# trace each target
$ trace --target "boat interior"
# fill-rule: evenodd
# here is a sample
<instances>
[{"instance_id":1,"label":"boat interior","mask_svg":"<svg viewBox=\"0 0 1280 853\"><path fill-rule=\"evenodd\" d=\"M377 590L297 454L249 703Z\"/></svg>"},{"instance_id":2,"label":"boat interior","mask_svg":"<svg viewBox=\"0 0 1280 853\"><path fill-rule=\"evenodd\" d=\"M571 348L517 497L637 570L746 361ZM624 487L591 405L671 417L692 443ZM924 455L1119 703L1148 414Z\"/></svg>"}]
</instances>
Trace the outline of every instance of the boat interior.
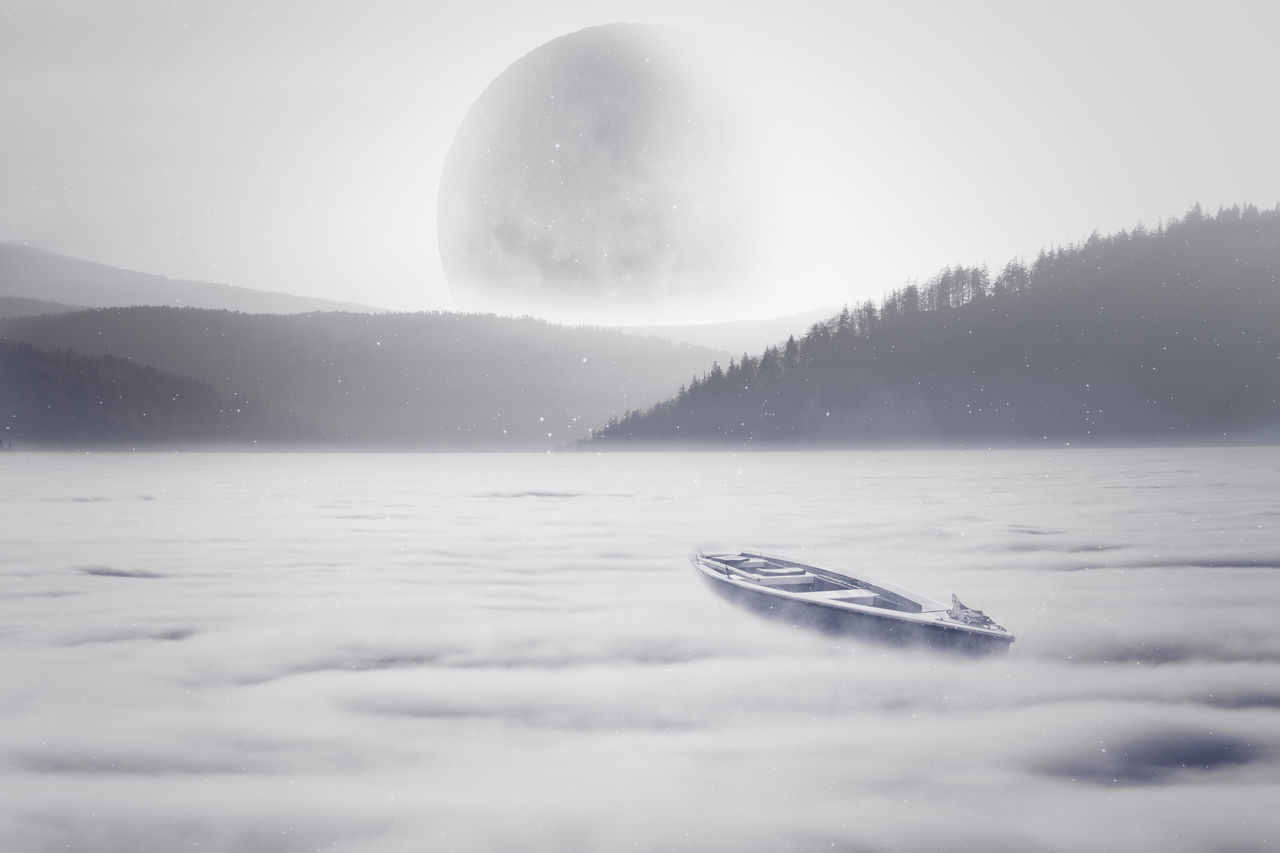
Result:
<instances>
[{"instance_id":1,"label":"boat interior","mask_svg":"<svg viewBox=\"0 0 1280 853\"><path fill-rule=\"evenodd\" d=\"M725 566L726 574L757 585L803 595L807 598L826 600L906 612L922 612L922 607L917 602L875 586L861 582L853 578L804 566L765 559L751 555L709 555L705 558Z\"/></svg>"}]
</instances>

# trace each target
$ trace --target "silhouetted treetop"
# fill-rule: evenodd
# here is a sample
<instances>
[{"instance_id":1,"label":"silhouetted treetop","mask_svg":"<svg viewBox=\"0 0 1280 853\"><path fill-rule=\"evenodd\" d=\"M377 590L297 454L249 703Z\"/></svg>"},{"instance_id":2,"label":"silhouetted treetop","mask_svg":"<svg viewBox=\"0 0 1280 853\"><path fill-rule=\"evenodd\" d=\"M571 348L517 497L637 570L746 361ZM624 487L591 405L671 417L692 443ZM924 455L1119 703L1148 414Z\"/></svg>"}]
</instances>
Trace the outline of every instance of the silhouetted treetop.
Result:
<instances>
[{"instance_id":1,"label":"silhouetted treetop","mask_svg":"<svg viewBox=\"0 0 1280 853\"><path fill-rule=\"evenodd\" d=\"M1245 207L1224 208L1211 217L1194 207L1184 218L1042 251L1031 264L1011 259L993 279L985 267L948 267L923 283L913 281L886 294L879 307L867 301L810 327L802 337L763 351L747 381L726 386L710 373L644 414L625 417L595 434L593 444L685 442L734 445L790 443L1104 441L1269 441L1280 437L1280 209Z\"/></svg>"}]
</instances>

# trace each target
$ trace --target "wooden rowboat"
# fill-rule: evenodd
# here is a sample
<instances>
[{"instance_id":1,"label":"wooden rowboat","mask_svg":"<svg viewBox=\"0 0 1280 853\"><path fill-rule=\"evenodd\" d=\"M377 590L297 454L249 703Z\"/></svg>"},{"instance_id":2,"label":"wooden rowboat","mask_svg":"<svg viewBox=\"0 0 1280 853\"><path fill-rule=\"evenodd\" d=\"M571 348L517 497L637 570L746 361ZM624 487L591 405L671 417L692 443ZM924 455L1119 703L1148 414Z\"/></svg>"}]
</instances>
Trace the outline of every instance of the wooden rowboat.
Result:
<instances>
[{"instance_id":1,"label":"wooden rowboat","mask_svg":"<svg viewBox=\"0 0 1280 853\"><path fill-rule=\"evenodd\" d=\"M692 564L719 595L759 613L831 633L852 635L900 645L919 645L974 654L1005 653L1016 638L980 611L964 606L954 594L951 606L924 595L866 576L820 568L785 558L745 552L708 554L696 549L689 554Z\"/></svg>"}]
</instances>

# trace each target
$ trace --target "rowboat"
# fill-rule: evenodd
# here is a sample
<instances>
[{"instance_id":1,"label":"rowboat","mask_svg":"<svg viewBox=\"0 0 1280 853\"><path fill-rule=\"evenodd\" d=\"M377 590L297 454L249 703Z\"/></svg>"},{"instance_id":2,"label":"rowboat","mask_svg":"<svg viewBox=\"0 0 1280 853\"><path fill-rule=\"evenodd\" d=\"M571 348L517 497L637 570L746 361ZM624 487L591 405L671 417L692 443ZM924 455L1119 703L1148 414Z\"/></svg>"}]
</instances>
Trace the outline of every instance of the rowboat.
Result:
<instances>
[{"instance_id":1,"label":"rowboat","mask_svg":"<svg viewBox=\"0 0 1280 853\"><path fill-rule=\"evenodd\" d=\"M728 600L762 614L829 633L854 636L898 645L917 645L972 654L1006 653L1015 638L981 611L964 606L953 593L951 607L935 599L880 580L804 564L791 559L745 552L707 554L696 548L689 553L692 564L717 593Z\"/></svg>"}]
</instances>

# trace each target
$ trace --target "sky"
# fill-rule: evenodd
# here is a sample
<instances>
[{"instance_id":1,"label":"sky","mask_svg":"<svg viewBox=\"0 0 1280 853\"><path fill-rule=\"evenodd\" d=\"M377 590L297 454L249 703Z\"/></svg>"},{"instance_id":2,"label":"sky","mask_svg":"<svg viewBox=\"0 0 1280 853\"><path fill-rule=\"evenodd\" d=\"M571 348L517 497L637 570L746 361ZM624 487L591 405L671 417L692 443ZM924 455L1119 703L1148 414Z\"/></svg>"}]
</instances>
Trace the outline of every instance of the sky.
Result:
<instances>
[{"instance_id":1,"label":"sky","mask_svg":"<svg viewBox=\"0 0 1280 853\"><path fill-rule=\"evenodd\" d=\"M950 264L1002 264L1046 247L1180 215L1190 207L1280 203L1280 115L1268 102L1280 67L1271 38L1280 27L1280 6L1266 2L1171 7L1161 3L583 2L366 3L306 2L5 2L0 10L0 238L151 273L412 310L454 307L436 247L436 192L452 137L485 87L520 57L558 36L600 24L628 21L681 27L706 45L707 66L741 114L756 181L749 189L763 211L759 239L768 252L760 300L715 306L714 317L768 316L871 298Z\"/></svg>"}]
</instances>

